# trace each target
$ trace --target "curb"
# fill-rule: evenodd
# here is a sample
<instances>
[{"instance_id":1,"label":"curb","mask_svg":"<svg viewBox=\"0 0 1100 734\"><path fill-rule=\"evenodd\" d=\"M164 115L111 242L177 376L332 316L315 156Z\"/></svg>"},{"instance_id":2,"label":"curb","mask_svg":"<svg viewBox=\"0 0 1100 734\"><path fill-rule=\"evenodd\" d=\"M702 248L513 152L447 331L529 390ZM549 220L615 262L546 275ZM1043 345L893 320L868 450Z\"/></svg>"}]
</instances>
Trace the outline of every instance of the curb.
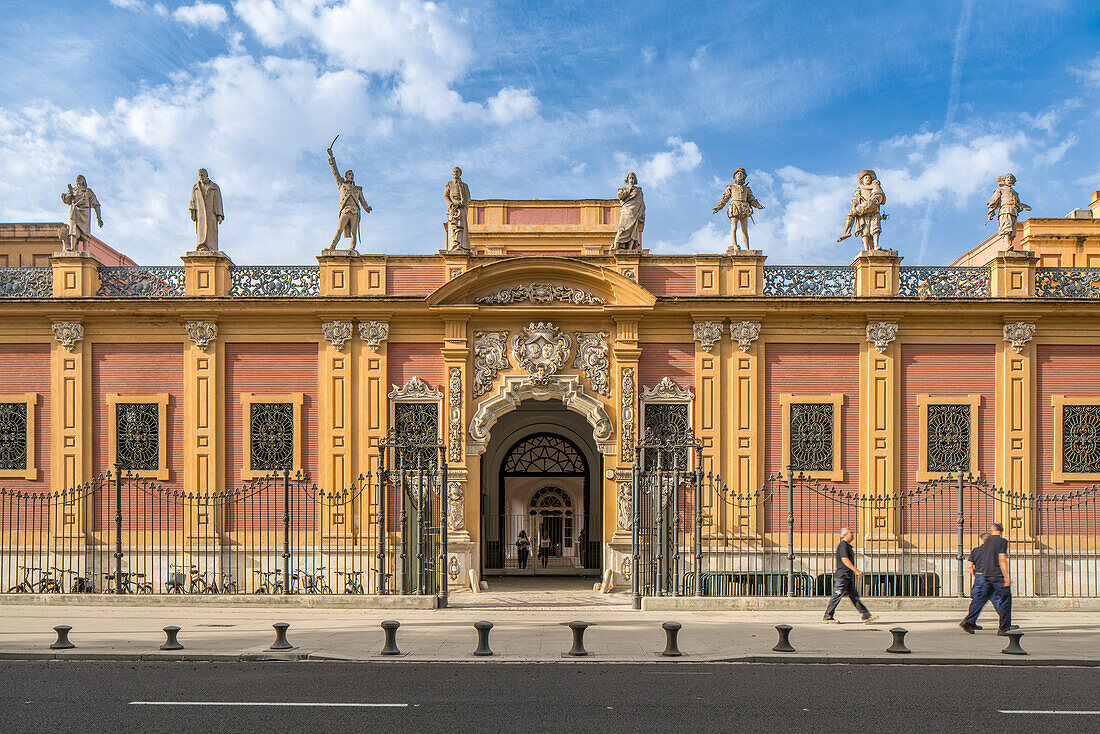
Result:
<instances>
[{"instance_id":1,"label":"curb","mask_svg":"<svg viewBox=\"0 0 1100 734\"><path fill-rule=\"evenodd\" d=\"M178 595L156 594L151 595L115 594L0 594L0 606L87 607L132 607L149 608L172 607L281 608L380 609L411 610L433 610L438 608L437 596L405 595L294 595L280 596L258 595Z\"/></svg>"},{"instance_id":2,"label":"curb","mask_svg":"<svg viewBox=\"0 0 1100 734\"><path fill-rule=\"evenodd\" d=\"M641 601L641 611L822 611L828 597L643 597ZM950 611L962 613L969 602L969 597L904 598L893 597L863 597L864 601L872 607L873 611L930 612ZM1051 612L1100 612L1100 598L1014 598L1012 610L1022 612L1034 611Z\"/></svg>"}]
</instances>

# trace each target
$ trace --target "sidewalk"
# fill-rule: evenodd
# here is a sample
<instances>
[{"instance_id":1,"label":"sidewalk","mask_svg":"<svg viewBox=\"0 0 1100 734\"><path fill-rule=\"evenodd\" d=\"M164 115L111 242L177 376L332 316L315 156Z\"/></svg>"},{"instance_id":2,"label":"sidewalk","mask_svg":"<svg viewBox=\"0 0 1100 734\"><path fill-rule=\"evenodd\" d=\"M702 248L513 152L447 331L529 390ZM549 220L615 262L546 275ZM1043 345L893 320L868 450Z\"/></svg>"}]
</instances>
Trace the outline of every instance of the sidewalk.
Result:
<instances>
[{"instance_id":1,"label":"sidewalk","mask_svg":"<svg viewBox=\"0 0 1100 734\"><path fill-rule=\"evenodd\" d=\"M571 632L564 624L577 618L592 624L584 640L593 662L669 661L656 653L664 648L663 621L676 621L683 625L678 641L686 662L797 662L1100 665L1100 612L1021 612L1014 620L1025 634L1021 642L1029 656L1003 655L1008 638L995 636L996 619L990 607L981 617L986 630L970 636L957 627L965 605L961 601L957 612L884 611L873 625L858 624L855 612L842 606L838 613L839 625L822 625L820 611L635 611L623 606L552 608L452 608L444 610L373 610L231 607L160 606L156 608L0 606L0 660L37 658L238 660L247 659L335 660L559 662L575 660L562 655L571 646ZM379 656L384 637L378 623L387 618L401 621L397 643L403 654L395 658ZM495 623L489 640L496 657L473 658L477 637L471 623L483 619ZM289 622L288 638L295 650L279 654L269 652L275 622ZM908 629L909 655L886 654L891 638L888 630L897 625ZM798 652L785 654L771 652L777 638L774 624L792 624L791 642ZM78 647L68 651L50 651L54 625L71 625L70 640ZM167 625L179 626L183 652L159 652Z\"/></svg>"}]
</instances>

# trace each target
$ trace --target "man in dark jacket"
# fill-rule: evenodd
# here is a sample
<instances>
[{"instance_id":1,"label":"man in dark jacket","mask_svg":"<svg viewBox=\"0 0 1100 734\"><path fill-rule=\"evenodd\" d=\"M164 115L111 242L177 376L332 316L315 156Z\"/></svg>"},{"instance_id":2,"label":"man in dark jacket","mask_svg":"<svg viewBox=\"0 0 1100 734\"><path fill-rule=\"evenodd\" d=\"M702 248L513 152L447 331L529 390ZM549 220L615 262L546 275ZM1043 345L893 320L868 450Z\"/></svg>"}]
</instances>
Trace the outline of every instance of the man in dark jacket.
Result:
<instances>
[{"instance_id":1,"label":"man in dark jacket","mask_svg":"<svg viewBox=\"0 0 1100 734\"><path fill-rule=\"evenodd\" d=\"M835 611L842 597L847 595L861 615L863 623L868 623L876 619L861 601L859 595L856 578L862 576L863 572L858 569L854 562L854 552L851 545L853 534L849 528L841 528L840 533L841 538L836 550L837 567L832 580L832 594L825 612L823 622L828 623L836 623L834 616Z\"/></svg>"},{"instance_id":2,"label":"man in dark jacket","mask_svg":"<svg viewBox=\"0 0 1100 734\"><path fill-rule=\"evenodd\" d=\"M998 634L1004 636L1010 630L1019 628L1011 623L1011 579L1008 561L1008 543L1003 536L1003 526L999 523L993 523L990 528L990 536L974 553L974 582L972 590L972 599L967 617L960 623L960 627L971 635L978 629L977 620L987 601L991 601L1000 619Z\"/></svg>"}]
</instances>

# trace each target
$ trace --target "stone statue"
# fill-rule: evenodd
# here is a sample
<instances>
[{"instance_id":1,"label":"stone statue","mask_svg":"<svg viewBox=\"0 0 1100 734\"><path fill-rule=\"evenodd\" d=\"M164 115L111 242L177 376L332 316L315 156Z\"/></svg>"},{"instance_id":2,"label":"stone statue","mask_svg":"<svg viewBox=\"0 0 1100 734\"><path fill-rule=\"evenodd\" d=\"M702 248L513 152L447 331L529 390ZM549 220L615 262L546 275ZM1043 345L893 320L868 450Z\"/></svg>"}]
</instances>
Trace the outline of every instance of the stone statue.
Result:
<instances>
[{"instance_id":1,"label":"stone statue","mask_svg":"<svg viewBox=\"0 0 1100 734\"><path fill-rule=\"evenodd\" d=\"M618 189L617 197L620 202L620 214L616 236L614 241L613 250L618 251L639 250L641 246L640 238L644 227L645 209L642 190L637 184L637 178L634 172L629 172L624 181L627 185Z\"/></svg>"},{"instance_id":2,"label":"stone statue","mask_svg":"<svg viewBox=\"0 0 1100 734\"><path fill-rule=\"evenodd\" d=\"M461 179L462 170L458 167L454 167L452 172L453 178L445 184L444 194L448 209L447 222L447 251L469 252L468 211L470 200L470 195L468 187Z\"/></svg>"},{"instance_id":3,"label":"stone statue","mask_svg":"<svg viewBox=\"0 0 1100 734\"><path fill-rule=\"evenodd\" d=\"M355 253L359 237L360 208L367 213L371 212L371 208L363 197L361 187L355 185L353 170L347 170L344 176L340 176L333 154L332 147L336 139L334 138L333 143L327 148L328 160L331 170L340 192L340 207L338 229L333 239L329 249L335 250L342 237L347 237L351 239L350 252Z\"/></svg>"},{"instance_id":4,"label":"stone statue","mask_svg":"<svg viewBox=\"0 0 1100 734\"><path fill-rule=\"evenodd\" d=\"M997 179L998 188L987 203L988 214L987 221L992 220L995 215L998 217L999 225L997 234L1002 241L1005 250L1013 250L1013 241L1015 236L1018 217L1022 211L1030 211L1031 207L1020 201L1018 194L1013 187L1017 180L1011 172Z\"/></svg>"},{"instance_id":5,"label":"stone statue","mask_svg":"<svg viewBox=\"0 0 1100 734\"><path fill-rule=\"evenodd\" d=\"M190 202L190 214L192 221L196 223L196 251L218 251L218 228L224 217L221 193L218 185L209 179L207 170L201 167L198 171L199 181L193 186Z\"/></svg>"},{"instance_id":6,"label":"stone statue","mask_svg":"<svg viewBox=\"0 0 1100 734\"><path fill-rule=\"evenodd\" d=\"M887 217L880 213L880 207L885 204L885 197L882 187L873 170L862 170L858 176L858 185L852 197L850 210L846 216L844 232L836 242L840 242L852 235L861 236L866 250L881 250L878 243L881 230L881 221ZM856 227L853 233L853 223Z\"/></svg>"},{"instance_id":7,"label":"stone statue","mask_svg":"<svg viewBox=\"0 0 1100 734\"><path fill-rule=\"evenodd\" d=\"M724 193L720 201L713 209L713 213L718 213L723 206L729 201L727 215L731 224L731 243L733 249L740 250L736 235L739 223L745 244L745 250L749 249L748 221L752 216L752 208L762 209L766 208L754 196L746 181L746 173L744 168L738 168L733 175L733 183L726 186Z\"/></svg>"},{"instance_id":8,"label":"stone statue","mask_svg":"<svg viewBox=\"0 0 1100 734\"><path fill-rule=\"evenodd\" d=\"M77 243L83 243L83 249L87 251L88 241L90 234L90 218L91 210L95 210L98 227L103 228L103 221L101 216L100 203L91 189L87 187L86 180L83 175L77 175L76 180L76 187L69 185L66 193L61 194L62 201L70 206L68 244L62 248L66 252L78 252Z\"/></svg>"}]
</instances>

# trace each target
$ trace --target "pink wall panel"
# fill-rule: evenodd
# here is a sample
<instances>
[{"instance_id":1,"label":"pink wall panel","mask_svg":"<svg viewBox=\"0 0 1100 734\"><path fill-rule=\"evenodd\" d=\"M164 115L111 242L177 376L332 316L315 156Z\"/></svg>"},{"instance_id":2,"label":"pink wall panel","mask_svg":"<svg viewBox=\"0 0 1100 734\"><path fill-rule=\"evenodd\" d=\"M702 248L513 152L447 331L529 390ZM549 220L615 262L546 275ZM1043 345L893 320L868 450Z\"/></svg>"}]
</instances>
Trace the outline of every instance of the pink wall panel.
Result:
<instances>
[{"instance_id":1,"label":"pink wall panel","mask_svg":"<svg viewBox=\"0 0 1100 734\"><path fill-rule=\"evenodd\" d=\"M433 387L441 387L445 380L443 358L441 352L441 345L436 343L406 343L388 342L386 347L387 351L387 393L395 385L400 387L416 376Z\"/></svg>"},{"instance_id":2,"label":"pink wall panel","mask_svg":"<svg viewBox=\"0 0 1100 734\"><path fill-rule=\"evenodd\" d=\"M433 291L445 282L445 268L438 266L424 266L388 265L386 269L386 291L388 295L427 295Z\"/></svg>"},{"instance_id":3,"label":"pink wall panel","mask_svg":"<svg viewBox=\"0 0 1100 734\"><path fill-rule=\"evenodd\" d=\"M696 295L696 274L694 266L676 266L644 265L639 267L638 280L639 284L654 294L659 296Z\"/></svg>"},{"instance_id":4,"label":"pink wall panel","mask_svg":"<svg viewBox=\"0 0 1100 734\"><path fill-rule=\"evenodd\" d=\"M640 345L642 352L639 362L638 376L640 397L640 387L654 387L666 376L670 377L677 385L694 390L694 365L695 343L646 343Z\"/></svg>"},{"instance_id":5,"label":"pink wall panel","mask_svg":"<svg viewBox=\"0 0 1100 734\"><path fill-rule=\"evenodd\" d=\"M576 207L511 207L506 210L506 223L513 225L552 225L556 224L569 225L576 225L581 223L581 209Z\"/></svg>"},{"instance_id":6,"label":"pink wall panel","mask_svg":"<svg viewBox=\"0 0 1100 734\"><path fill-rule=\"evenodd\" d=\"M1080 398L1095 398L1100 405L1100 346L1056 345L1038 345L1036 349L1036 438L1035 463L1037 471L1036 486L1038 492L1058 494L1078 489L1093 482L1066 482L1058 484L1051 483L1051 476L1054 466L1054 433L1061 428L1055 425L1051 396L1056 394Z\"/></svg>"},{"instance_id":7,"label":"pink wall panel","mask_svg":"<svg viewBox=\"0 0 1100 734\"><path fill-rule=\"evenodd\" d=\"M35 408L35 455L28 458L38 470L38 479L34 481L17 478L0 478L0 486L18 491L50 491L50 419L51 413L50 344L0 344L0 394L21 394L29 392L37 393L38 399Z\"/></svg>"}]
</instances>

